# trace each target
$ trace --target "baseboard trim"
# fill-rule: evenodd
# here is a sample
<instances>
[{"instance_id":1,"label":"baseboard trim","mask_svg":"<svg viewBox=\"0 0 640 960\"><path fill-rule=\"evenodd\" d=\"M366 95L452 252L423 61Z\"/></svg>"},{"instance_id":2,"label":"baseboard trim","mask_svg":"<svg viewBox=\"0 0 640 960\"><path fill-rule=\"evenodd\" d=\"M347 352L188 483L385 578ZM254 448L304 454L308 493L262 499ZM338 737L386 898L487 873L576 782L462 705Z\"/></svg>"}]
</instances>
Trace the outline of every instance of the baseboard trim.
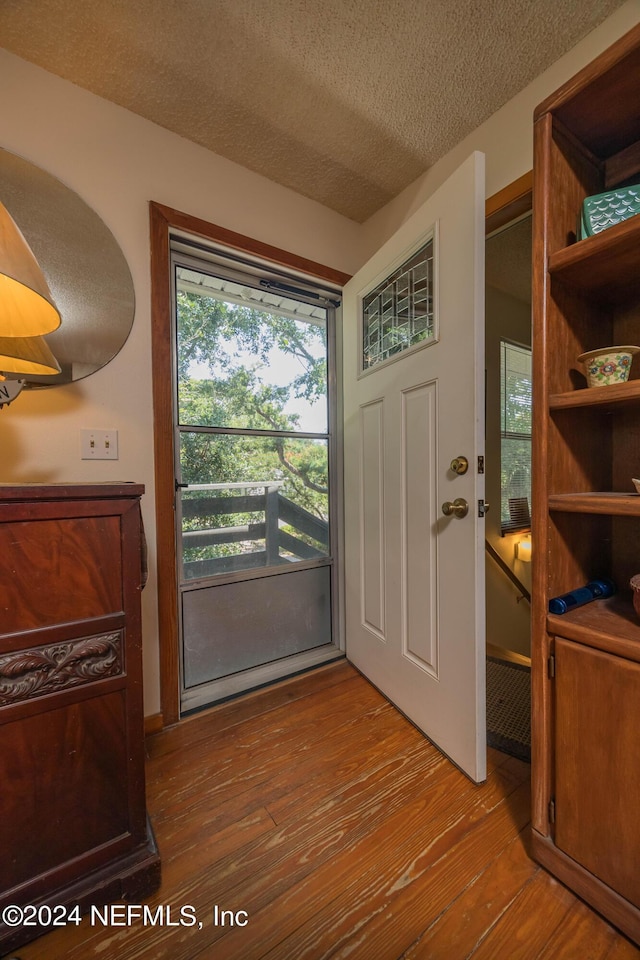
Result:
<instances>
[{"instance_id":1,"label":"baseboard trim","mask_svg":"<svg viewBox=\"0 0 640 960\"><path fill-rule=\"evenodd\" d=\"M532 827L531 834L532 852L533 858L569 888L572 892L585 901L637 944L640 944L640 909L624 898L555 846L551 839L543 836Z\"/></svg>"},{"instance_id":2,"label":"baseboard trim","mask_svg":"<svg viewBox=\"0 0 640 960\"><path fill-rule=\"evenodd\" d=\"M519 664L523 666L531 667L531 657L498 646L491 643L486 643L486 649L487 655L502 661Z\"/></svg>"},{"instance_id":3,"label":"baseboard trim","mask_svg":"<svg viewBox=\"0 0 640 960\"><path fill-rule=\"evenodd\" d=\"M144 729L145 737L161 732L164 728L163 714L159 713L150 716L146 716L144 720Z\"/></svg>"}]
</instances>

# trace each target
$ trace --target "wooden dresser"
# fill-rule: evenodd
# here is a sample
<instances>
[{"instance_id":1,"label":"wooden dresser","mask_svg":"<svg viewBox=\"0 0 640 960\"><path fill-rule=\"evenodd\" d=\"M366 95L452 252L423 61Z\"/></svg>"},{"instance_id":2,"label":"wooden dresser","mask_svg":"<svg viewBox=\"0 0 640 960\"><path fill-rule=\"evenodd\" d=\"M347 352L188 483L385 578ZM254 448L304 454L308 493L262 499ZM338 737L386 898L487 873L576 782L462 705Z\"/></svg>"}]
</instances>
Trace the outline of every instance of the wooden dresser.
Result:
<instances>
[{"instance_id":1,"label":"wooden dresser","mask_svg":"<svg viewBox=\"0 0 640 960\"><path fill-rule=\"evenodd\" d=\"M0 822L0 911L8 905L78 905L126 900L137 902L159 885L160 861L146 815L145 800L140 598L145 564L140 505L143 486L126 483L0 486L0 767L2 771L2 800ZM41 927L0 925L0 954L45 932Z\"/></svg>"}]
</instances>

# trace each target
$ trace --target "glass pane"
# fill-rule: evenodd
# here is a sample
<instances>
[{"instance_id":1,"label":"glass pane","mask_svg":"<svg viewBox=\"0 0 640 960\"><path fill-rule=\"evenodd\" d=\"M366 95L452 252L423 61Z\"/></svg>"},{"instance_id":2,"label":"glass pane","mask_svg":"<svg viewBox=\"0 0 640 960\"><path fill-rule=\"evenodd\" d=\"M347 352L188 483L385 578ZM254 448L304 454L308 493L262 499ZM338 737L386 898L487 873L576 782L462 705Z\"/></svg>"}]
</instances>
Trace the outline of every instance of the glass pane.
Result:
<instances>
[{"instance_id":1,"label":"glass pane","mask_svg":"<svg viewBox=\"0 0 640 960\"><path fill-rule=\"evenodd\" d=\"M503 527L510 525L521 528L530 526L531 482L531 438L521 438L503 437L501 449L501 478L502 486L501 509L501 523Z\"/></svg>"},{"instance_id":2,"label":"glass pane","mask_svg":"<svg viewBox=\"0 0 640 960\"><path fill-rule=\"evenodd\" d=\"M531 435L532 423L532 358L531 349L501 340L501 430L503 434Z\"/></svg>"},{"instance_id":3,"label":"glass pane","mask_svg":"<svg viewBox=\"0 0 640 960\"><path fill-rule=\"evenodd\" d=\"M182 480L189 486L182 490L182 554L184 579L210 576L231 571L283 564L326 556L329 552L328 507L328 445L326 440L234 436L225 434L181 433L181 460Z\"/></svg>"},{"instance_id":4,"label":"glass pane","mask_svg":"<svg viewBox=\"0 0 640 960\"><path fill-rule=\"evenodd\" d=\"M530 348L524 347L501 340L501 529L522 529L530 526L531 482L531 424L532 402L532 361Z\"/></svg>"},{"instance_id":5,"label":"glass pane","mask_svg":"<svg viewBox=\"0 0 640 960\"><path fill-rule=\"evenodd\" d=\"M324 308L181 267L176 268L178 394L179 423L190 425L327 433L327 316Z\"/></svg>"},{"instance_id":6,"label":"glass pane","mask_svg":"<svg viewBox=\"0 0 640 960\"><path fill-rule=\"evenodd\" d=\"M433 289L433 240L429 240L423 247L365 296L362 302L363 326L363 371L413 346L434 336Z\"/></svg>"}]
</instances>

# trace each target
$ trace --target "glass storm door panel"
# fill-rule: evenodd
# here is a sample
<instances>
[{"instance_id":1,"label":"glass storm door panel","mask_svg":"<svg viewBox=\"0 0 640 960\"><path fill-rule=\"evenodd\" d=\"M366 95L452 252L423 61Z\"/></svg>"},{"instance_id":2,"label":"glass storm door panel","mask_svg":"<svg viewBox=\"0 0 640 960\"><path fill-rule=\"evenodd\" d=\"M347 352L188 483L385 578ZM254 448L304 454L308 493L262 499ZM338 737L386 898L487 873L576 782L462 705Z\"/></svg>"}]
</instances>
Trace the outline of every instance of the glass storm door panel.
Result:
<instances>
[{"instance_id":1,"label":"glass storm door panel","mask_svg":"<svg viewBox=\"0 0 640 960\"><path fill-rule=\"evenodd\" d=\"M173 255L175 319L176 514L180 593L182 708L185 712L339 654L332 638L333 552L333 524L330 515L333 438L329 383L335 382L332 348L334 303L303 282L275 280L253 264L240 268L220 255L198 260L178 242Z\"/></svg>"}]
</instances>

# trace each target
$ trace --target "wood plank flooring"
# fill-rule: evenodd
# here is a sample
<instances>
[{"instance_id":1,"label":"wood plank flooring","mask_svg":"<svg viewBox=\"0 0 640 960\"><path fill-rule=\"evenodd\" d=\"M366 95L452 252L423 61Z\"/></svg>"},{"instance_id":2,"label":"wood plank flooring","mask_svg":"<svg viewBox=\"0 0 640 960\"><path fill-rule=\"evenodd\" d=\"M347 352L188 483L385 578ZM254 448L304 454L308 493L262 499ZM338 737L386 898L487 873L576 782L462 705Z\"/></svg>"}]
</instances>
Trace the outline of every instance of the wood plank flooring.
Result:
<instances>
[{"instance_id":1,"label":"wood plank flooring","mask_svg":"<svg viewBox=\"0 0 640 960\"><path fill-rule=\"evenodd\" d=\"M347 960L527 960L629 960L640 957L640 951L532 861L528 855L529 765L491 750L486 784L473 785L345 661L205 712L148 739L148 804L163 860L162 888L147 904L171 906L171 923L179 921L181 907L191 906L200 926L153 926L136 919L130 926L92 927L88 921L47 935L17 951L20 960L209 960Z\"/></svg>"}]
</instances>

